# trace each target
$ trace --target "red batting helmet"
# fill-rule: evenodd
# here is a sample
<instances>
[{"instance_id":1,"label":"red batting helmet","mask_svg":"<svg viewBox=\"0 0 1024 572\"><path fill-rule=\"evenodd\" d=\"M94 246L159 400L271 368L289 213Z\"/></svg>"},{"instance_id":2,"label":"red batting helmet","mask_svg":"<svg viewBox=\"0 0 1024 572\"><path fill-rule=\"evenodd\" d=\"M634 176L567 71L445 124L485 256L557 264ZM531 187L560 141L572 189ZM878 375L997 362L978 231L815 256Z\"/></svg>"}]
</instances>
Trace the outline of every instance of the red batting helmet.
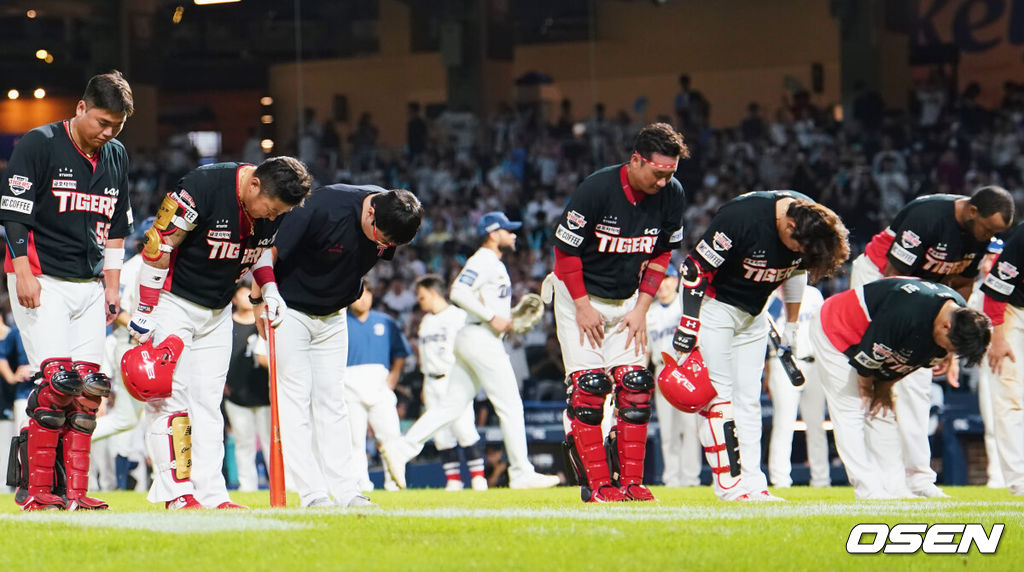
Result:
<instances>
[{"instance_id":1,"label":"red batting helmet","mask_svg":"<svg viewBox=\"0 0 1024 572\"><path fill-rule=\"evenodd\" d=\"M667 353L662 352L665 366L658 379L658 386L663 395L669 403L678 409L690 413L695 413L709 403L717 394L712 384L705 364L699 349L694 349L681 364L677 364L675 359Z\"/></svg>"},{"instance_id":2,"label":"red batting helmet","mask_svg":"<svg viewBox=\"0 0 1024 572\"><path fill-rule=\"evenodd\" d=\"M138 401L151 401L170 397L172 390L172 377L177 361L183 350L184 345L181 339L174 335L170 335L158 346L154 347L151 340L130 349L123 356L121 362L121 372L125 387L129 394Z\"/></svg>"}]
</instances>

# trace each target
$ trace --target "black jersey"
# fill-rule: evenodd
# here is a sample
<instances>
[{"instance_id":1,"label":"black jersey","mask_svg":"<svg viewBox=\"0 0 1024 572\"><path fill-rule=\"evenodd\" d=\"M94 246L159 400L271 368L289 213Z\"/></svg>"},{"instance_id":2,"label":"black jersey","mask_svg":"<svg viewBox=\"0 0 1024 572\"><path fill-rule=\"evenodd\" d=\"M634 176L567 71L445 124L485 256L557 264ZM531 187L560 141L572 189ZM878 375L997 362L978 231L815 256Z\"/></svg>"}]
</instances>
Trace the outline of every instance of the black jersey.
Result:
<instances>
[{"instance_id":1,"label":"black jersey","mask_svg":"<svg viewBox=\"0 0 1024 572\"><path fill-rule=\"evenodd\" d=\"M922 366L934 366L944 358L947 352L935 343L933 336L934 321L943 305L950 300L963 307L967 304L957 292L946 286L914 278L893 277L878 280L831 297L826 300L821 310L821 324L831 344L850 358L849 362L861 375L887 381L898 380Z\"/></svg>"},{"instance_id":2,"label":"black jersey","mask_svg":"<svg viewBox=\"0 0 1024 572\"><path fill-rule=\"evenodd\" d=\"M629 185L624 164L598 170L583 181L572 195L554 229L555 246L567 254L581 257L584 283L588 294L611 299L627 299L637 290L642 272L655 251L671 251L679 247L683 238L683 214L685 207L685 195L681 185L674 177L656 195L647 195L635 205L631 203L626 194Z\"/></svg>"},{"instance_id":3,"label":"black jersey","mask_svg":"<svg viewBox=\"0 0 1024 572\"><path fill-rule=\"evenodd\" d=\"M1024 278L1020 273L1024 267L1024 223L1020 223L1004 235L1004 247L985 279L980 290L986 295L999 302L1006 302L1018 308L1024 308L1024 289L1022 285Z\"/></svg>"},{"instance_id":4,"label":"black jersey","mask_svg":"<svg viewBox=\"0 0 1024 572\"><path fill-rule=\"evenodd\" d=\"M363 199L372 194L386 192L383 188L372 185L358 186L335 184L316 189L300 208L295 208L281 225L276 245L278 254L275 273L280 292L289 307L313 315L330 315L349 305L362 294L362 278L380 259L389 260L394 257L395 247L382 247L364 235L361 224Z\"/></svg>"},{"instance_id":5,"label":"black jersey","mask_svg":"<svg viewBox=\"0 0 1024 572\"><path fill-rule=\"evenodd\" d=\"M219 309L229 304L239 281L252 267L265 249L273 245L275 234L281 220L250 219L238 199L238 171L246 164L236 163L220 163L200 167L179 180L178 190L171 193L177 202L187 208L185 218L196 225L179 247L172 252L170 269L164 289L206 308Z\"/></svg>"},{"instance_id":6,"label":"black jersey","mask_svg":"<svg viewBox=\"0 0 1024 572\"><path fill-rule=\"evenodd\" d=\"M123 146L116 138L101 146L92 159L85 156L70 137L68 121L61 121L35 128L23 136L14 149L0 188L0 221L13 221L29 226L28 257L33 273L65 278L87 279L102 276L105 240L124 238L133 231L128 188L128 158ZM4 271L14 272L8 245Z\"/></svg>"},{"instance_id":7,"label":"black jersey","mask_svg":"<svg viewBox=\"0 0 1024 572\"><path fill-rule=\"evenodd\" d=\"M752 315L761 314L771 293L801 267L802 255L787 248L779 237L776 221L776 202L783 198L798 198L813 202L808 196L792 191L760 191L743 194L723 205L717 213L691 255L700 263L703 269L715 273L704 295L739 308Z\"/></svg>"},{"instance_id":8,"label":"black jersey","mask_svg":"<svg viewBox=\"0 0 1024 572\"><path fill-rule=\"evenodd\" d=\"M233 326L231 355L226 380L227 393L225 398L235 404L246 407L253 407L270 405L268 376L268 370L257 363L255 351L258 336L256 324L243 324L233 320Z\"/></svg>"},{"instance_id":9,"label":"black jersey","mask_svg":"<svg viewBox=\"0 0 1024 572\"><path fill-rule=\"evenodd\" d=\"M865 249L865 255L883 272L888 261L901 275L912 276L938 282L950 276L976 277L978 273L978 266L989 243L976 241L971 233L961 227L955 217L955 201L964 197L957 195L940 194L920 197L909 203L898 213L888 228L875 235Z\"/></svg>"}]
</instances>

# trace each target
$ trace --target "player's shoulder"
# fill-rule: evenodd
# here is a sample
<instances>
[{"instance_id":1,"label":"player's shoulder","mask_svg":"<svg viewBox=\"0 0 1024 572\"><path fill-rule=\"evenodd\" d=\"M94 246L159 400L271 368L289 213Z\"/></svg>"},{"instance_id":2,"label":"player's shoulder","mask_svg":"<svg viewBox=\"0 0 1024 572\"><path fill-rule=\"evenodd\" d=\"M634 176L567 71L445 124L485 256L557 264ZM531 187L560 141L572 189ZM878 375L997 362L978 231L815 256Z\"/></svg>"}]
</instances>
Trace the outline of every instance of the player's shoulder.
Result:
<instances>
[{"instance_id":1,"label":"player's shoulder","mask_svg":"<svg viewBox=\"0 0 1024 572\"><path fill-rule=\"evenodd\" d=\"M315 189L306 200L307 205L312 202L315 204L335 204L340 205L348 203L359 203L368 195L377 193L386 192L385 188L375 185L352 185L341 183L334 183L336 184L326 185Z\"/></svg>"},{"instance_id":2,"label":"player's shoulder","mask_svg":"<svg viewBox=\"0 0 1024 572\"><path fill-rule=\"evenodd\" d=\"M63 122L56 122L36 127L23 134L17 141L17 149L21 151L36 149L50 145L59 138L64 129Z\"/></svg>"},{"instance_id":3,"label":"player's shoulder","mask_svg":"<svg viewBox=\"0 0 1024 572\"><path fill-rule=\"evenodd\" d=\"M592 173L581 181L576 190L571 196L571 200L576 201L584 200L591 201L601 196L606 193L611 189L621 189L620 172L623 165L619 164L602 168Z\"/></svg>"},{"instance_id":4,"label":"player's shoulder","mask_svg":"<svg viewBox=\"0 0 1024 572\"><path fill-rule=\"evenodd\" d=\"M903 210L909 213L926 213L945 208L951 208L955 201L965 197L961 195L947 194L933 194L918 197L906 204Z\"/></svg>"}]
</instances>

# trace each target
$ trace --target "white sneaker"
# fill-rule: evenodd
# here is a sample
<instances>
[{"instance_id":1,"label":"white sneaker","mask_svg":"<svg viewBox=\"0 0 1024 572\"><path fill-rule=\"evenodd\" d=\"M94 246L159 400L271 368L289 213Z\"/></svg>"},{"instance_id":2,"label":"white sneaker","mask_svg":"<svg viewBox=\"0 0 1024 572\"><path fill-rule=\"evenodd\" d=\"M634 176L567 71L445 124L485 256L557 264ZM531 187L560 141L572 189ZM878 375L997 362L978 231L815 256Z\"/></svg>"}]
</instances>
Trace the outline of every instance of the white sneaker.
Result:
<instances>
[{"instance_id":1,"label":"white sneaker","mask_svg":"<svg viewBox=\"0 0 1024 572\"><path fill-rule=\"evenodd\" d=\"M445 489L447 491L460 491L464 489L464 482L460 479L457 480L453 479L447 479Z\"/></svg>"},{"instance_id":2,"label":"white sneaker","mask_svg":"<svg viewBox=\"0 0 1024 572\"><path fill-rule=\"evenodd\" d=\"M472 490L477 491L485 491L489 489L487 480L484 476L478 475L471 478L471 486Z\"/></svg>"},{"instance_id":3,"label":"white sneaker","mask_svg":"<svg viewBox=\"0 0 1024 572\"><path fill-rule=\"evenodd\" d=\"M378 508L380 507L365 496L361 495L356 495L346 503L343 506L347 508Z\"/></svg>"},{"instance_id":4,"label":"white sneaker","mask_svg":"<svg viewBox=\"0 0 1024 572\"><path fill-rule=\"evenodd\" d=\"M561 479L556 475L548 475L534 472L510 482L510 489L536 489L549 488L557 486L561 483Z\"/></svg>"},{"instance_id":5,"label":"white sneaker","mask_svg":"<svg viewBox=\"0 0 1024 572\"><path fill-rule=\"evenodd\" d=\"M319 497L314 499L304 507L307 508L322 508L331 507L335 505L329 498L325 497Z\"/></svg>"},{"instance_id":6,"label":"white sneaker","mask_svg":"<svg viewBox=\"0 0 1024 572\"><path fill-rule=\"evenodd\" d=\"M950 495L947 494L934 484L932 484L923 489L911 491L918 497L927 498L950 498Z\"/></svg>"},{"instance_id":7,"label":"white sneaker","mask_svg":"<svg viewBox=\"0 0 1024 572\"><path fill-rule=\"evenodd\" d=\"M736 500L750 502L784 502L785 499L774 495L767 490L763 490L755 493L747 493L738 497Z\"/></svg>"},{"instance_id":8,"label":"white sneaker","mask_svg":"<svg viewBox=\"0 0 1024 572\"><path fill-rule=\"evenodd\" d=\"M416 456L416 451L402 438L395 438L381 442L379 448L386 469L397 486L401 489L405 489L407 484L405 472L407 463Z\"/></svg>"}]
</instances>

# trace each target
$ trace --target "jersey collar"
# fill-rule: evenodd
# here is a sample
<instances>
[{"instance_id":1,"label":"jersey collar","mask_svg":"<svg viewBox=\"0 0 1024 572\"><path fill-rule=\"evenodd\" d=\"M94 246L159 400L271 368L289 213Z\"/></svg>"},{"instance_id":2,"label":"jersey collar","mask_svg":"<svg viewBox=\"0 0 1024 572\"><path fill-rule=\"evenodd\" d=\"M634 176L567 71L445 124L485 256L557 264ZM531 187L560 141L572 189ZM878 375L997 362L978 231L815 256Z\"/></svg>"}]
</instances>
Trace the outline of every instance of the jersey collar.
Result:
<instances>
[{"instance_id":1,"label":"jersey collar","mask_svg":"<svg viewBox=\"0 0 1024 572\"><path fill-rule=\"evenodd\" d=\"M620 180L625 197L630 203L635 206L641 202L647 195L642 192L634 190L629 183L627 171L628 163L625 163L620 169Z\"/></svg>"},{"instance_id":2,"label":"jersey collar","mask_svg":"<svg viewBox=\"0 0 1024 572\"><path fill-rule=\"evenodd\" d=\"M97 166L101 149L102 148L97 148L96 152L91 157L86 154L82 150L77 144L71 134L70 129L70 121L65 119L62 123L66 134L67 134L68 138L72 145L80 155L90 163L94 171Z\"/></svg>"}]
</instances>

